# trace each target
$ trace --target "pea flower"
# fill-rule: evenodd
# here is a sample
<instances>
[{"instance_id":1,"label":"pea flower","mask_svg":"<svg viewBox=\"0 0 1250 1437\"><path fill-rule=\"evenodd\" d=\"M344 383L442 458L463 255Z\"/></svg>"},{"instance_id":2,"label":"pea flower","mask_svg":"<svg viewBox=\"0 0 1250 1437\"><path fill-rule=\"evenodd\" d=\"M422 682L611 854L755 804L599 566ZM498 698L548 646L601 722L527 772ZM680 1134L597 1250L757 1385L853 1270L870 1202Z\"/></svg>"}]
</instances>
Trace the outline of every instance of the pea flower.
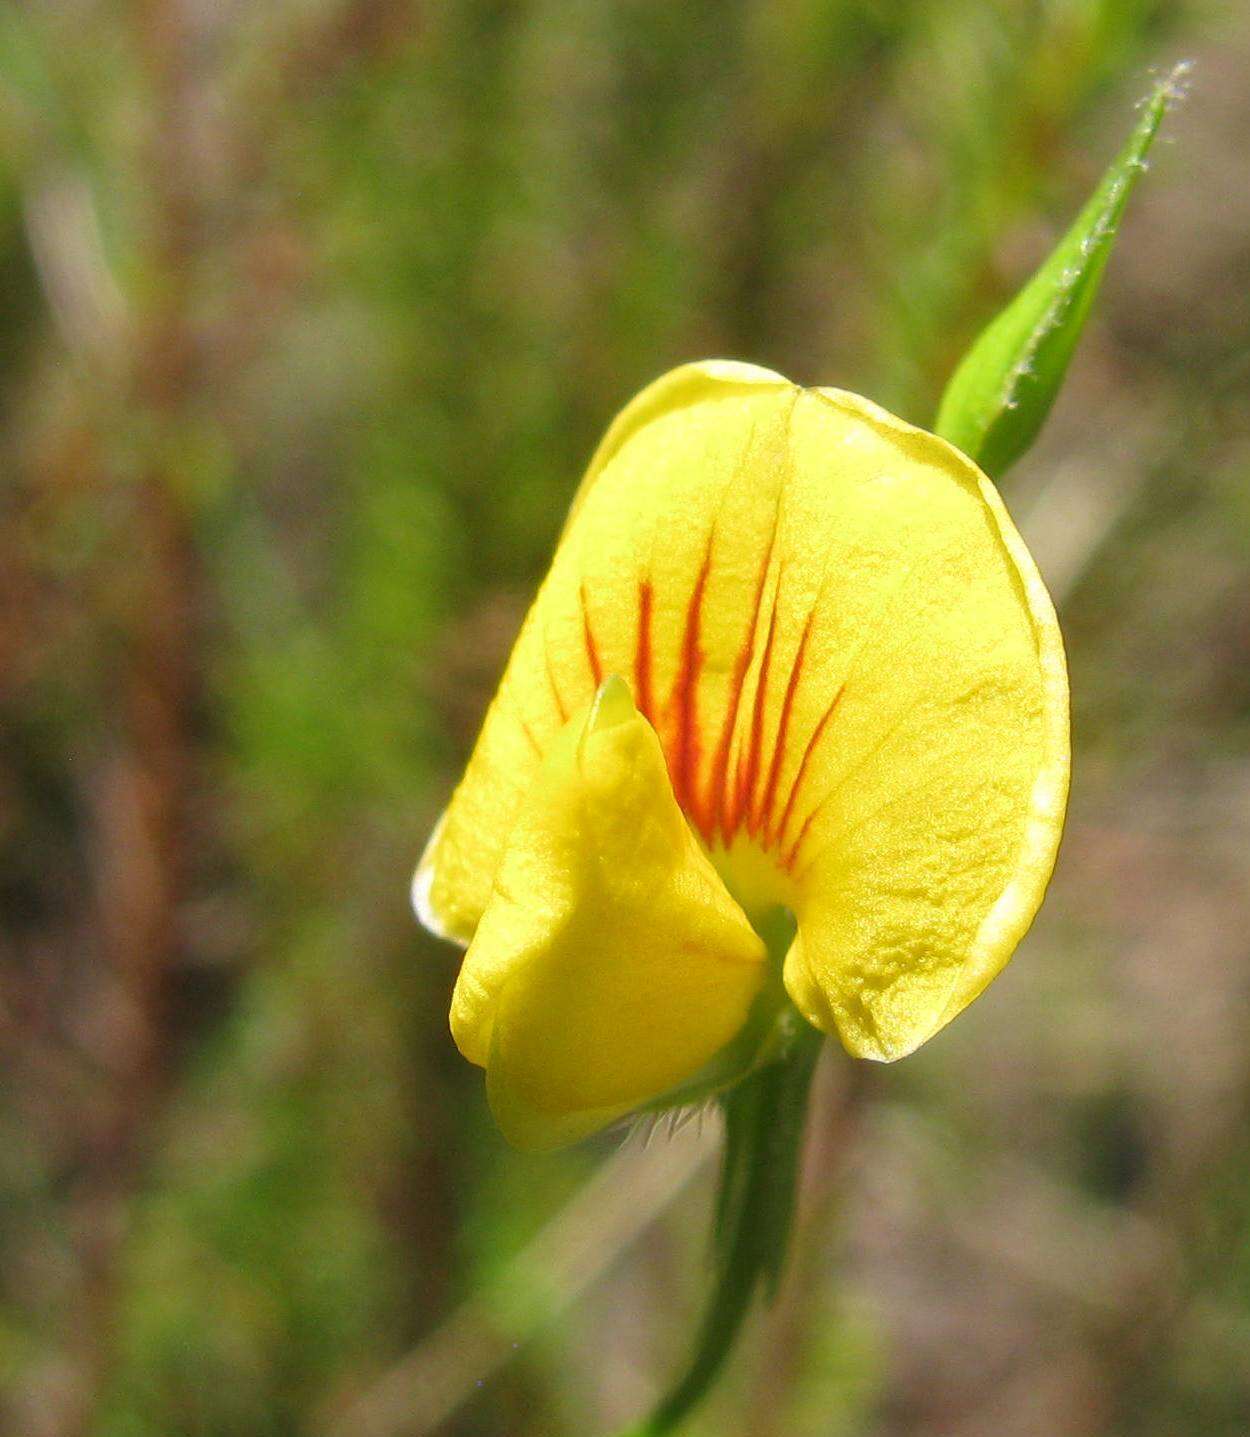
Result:
<instances>
[{"instance_id":1,"label":"pea flower","mask_svg":"<svg viewBox=\"0 0 1250 1437\"><path fill-rule=\"evenodd\" d=\"M417 868L413 899L426 926L467 946L451 1006L452 1034L465 1057L485 1068L489 1102L503 1133L521 1148L555 1148L687 1090L751 1029L752 1013L783 990L803 1018L861 1058L891 1061L916 1049L966 1007L1004 966L1042 901L1060 837L1069 773L1067 677L1059 628L1043 582L991 483L960 450L846 391L799 388L775 372L716 360L677 368L642 392L611 425L576 496L550 569L523 626L465 773ZM758 932L777 908L794 914L793 941L775 961Z\"/></svg>"}]
</instances>

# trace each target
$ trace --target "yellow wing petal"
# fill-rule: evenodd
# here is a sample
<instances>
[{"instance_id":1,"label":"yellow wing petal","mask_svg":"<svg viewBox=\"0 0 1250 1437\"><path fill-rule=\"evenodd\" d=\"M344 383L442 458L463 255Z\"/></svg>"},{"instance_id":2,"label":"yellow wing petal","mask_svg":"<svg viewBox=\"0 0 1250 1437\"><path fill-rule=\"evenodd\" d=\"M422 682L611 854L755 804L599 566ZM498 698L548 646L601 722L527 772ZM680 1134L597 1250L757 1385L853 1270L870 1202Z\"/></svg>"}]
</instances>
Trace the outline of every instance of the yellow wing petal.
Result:
<instances>
[{"instance_id":1,"label":"yellow wing petal","mask_svg":"<svg viewBox=\"0 0 1250 1437\"><path fill-rule=\"evenodd\" d=\"M488 1097L504 1135L521 1148L549 1148L579 1138L669 1090L701 1068L740 1028L763 977L764 947L699 847L674 800L659 743L620 679L608 679L591 709L575 717L557 739L521 808L456 986L452 1010L452 1032L465 1056L487 1068Z\"/></svg>"}]
</instances>

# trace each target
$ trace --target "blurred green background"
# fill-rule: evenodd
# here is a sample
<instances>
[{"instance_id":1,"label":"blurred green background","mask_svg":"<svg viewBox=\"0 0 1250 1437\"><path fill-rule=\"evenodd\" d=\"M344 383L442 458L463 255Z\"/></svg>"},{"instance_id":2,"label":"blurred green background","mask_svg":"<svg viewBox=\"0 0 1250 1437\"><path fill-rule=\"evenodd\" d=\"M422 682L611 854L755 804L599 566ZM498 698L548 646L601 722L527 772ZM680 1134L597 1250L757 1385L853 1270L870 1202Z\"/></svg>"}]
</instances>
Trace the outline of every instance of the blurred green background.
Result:
<instances>
[{"instance_id":1,"label":"blurred green background","mask_svg":"<svg viewBox=\"0 0 1250 1437\"><path fill-rule=\"evenodd\" d=\"M694 1437L1243 1437L1250 1428L1250 69L1250 12L1194 0L269 0L34 0L0 10L0 1432L22 1437L591 1437L644 1407L683 1350L703 1285L715 1132L607 1138L554 1158L509 1153L445 1027L457 953L419 933L407 908L410 871L463 760L581 468L608 419L638 387L677 361L720 354L860 391L924 424L960 351L1060 233L1126 134L1152 69L1192 57L1195 80L1134 199L1095 319L1043 442L1003 487L1060 604L1071 654L1077 749L1072 819L1050 899L1014 966L965 1017L906 1064L873 1071L830 1057L819 1082L795 1260L780 1305L756 1321Z\"/></svg>"}]
</instances>

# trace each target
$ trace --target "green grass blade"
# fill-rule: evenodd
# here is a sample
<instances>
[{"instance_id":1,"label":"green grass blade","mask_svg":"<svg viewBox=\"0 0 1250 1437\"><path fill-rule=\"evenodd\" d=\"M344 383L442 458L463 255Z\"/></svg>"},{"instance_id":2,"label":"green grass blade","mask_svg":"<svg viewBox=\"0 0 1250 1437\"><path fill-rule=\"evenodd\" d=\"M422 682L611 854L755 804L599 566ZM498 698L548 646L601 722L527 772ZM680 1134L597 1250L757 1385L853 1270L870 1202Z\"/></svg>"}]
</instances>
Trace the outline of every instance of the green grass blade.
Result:
<instances>
[{"instance_id":1,"label":"green grass blade","mask_svg":"<svg viewBox=\"0 0 1250 1437\"><path fill-rule=\"evenodd\" d=\"M1056 397L1096 294L1119 229L1126 203L1145 165L1145 160L1167 110L1181 95L1186 66L1179 66L1149 95L1136 128L1070 230L1018 295L980 334L954 373L940 403L935 430L974 459L991 477L1000 477L1032 444Z\"/></svg>"}]
</instances>

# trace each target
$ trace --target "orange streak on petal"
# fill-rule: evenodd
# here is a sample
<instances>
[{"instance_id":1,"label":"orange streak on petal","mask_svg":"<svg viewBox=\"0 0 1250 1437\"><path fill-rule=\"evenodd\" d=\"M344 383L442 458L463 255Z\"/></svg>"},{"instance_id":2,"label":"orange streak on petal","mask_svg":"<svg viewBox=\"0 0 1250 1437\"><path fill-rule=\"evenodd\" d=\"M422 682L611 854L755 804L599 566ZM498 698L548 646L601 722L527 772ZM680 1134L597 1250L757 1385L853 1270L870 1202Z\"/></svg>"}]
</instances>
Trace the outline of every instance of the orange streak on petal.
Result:
<instances>
[{"instance_id":1,"label":"orange streak on petal","mask_svg":"<svg viewBox=\"0 0 1250 1437\"><path fill-rule=\"evenodd\" d=\"M808 615L795 655L782 703L774 746L759 815L763 828L763 847L769 847L773 805L775 801L792 709L797 690L807 643L815 611Z\"/></svg>"},{"instance_id":2,"label":"orange streak on petal","mask_svg":"<svg viewBox=\"0 0 1250 1437\"><path fill-rule=\"evenodd\" d=\"M711 565L714 532L709 535L706 553L688 605L682 647L681 665L670 702L677 712L676 750L671 763L673 786L678 803L690 816L705 837L710 839L710 822L707 815L699 816L695 782L699 753L697 725L697 684L704 657L700 644L701 615L707 581Z\"/></svg>"},{"instance_id":3,"label":"orange streak on petal","mask_svg":"<svg viewBox=\"0 0 1250 1437\"><path fill-rule=\"evenodd\" d=\"M541 758L543 753L542 746L534 733L527 720L523 719L519 719L520 726L525 736L534 750L535 754Z\"/></svg>"},{"instance_id":4,"label":"orange streak on petal","mask_svg":"<svg viewBox=\"0 0 1250 1437\"><path fill-rule=\"evenodd\" d=\"M714 809L714 825L719 825L723 841L728 844L737 825L737 814L728 808L728 776L729 756L751 655L776 536L775 526L759 572L752 615L741 651L735 663L731 679L731 699L714 758L709 788L709 806Z\"/></svg>"},{"instance_id":5,"label":"orange streak on petal","mask_svg":"<svg viewBox=\"0 0 1250 1437\"><path fill-rule=\"evenodd\" d=\"M561 724L567 722L568 712L559 688L553 668L551 655L544 638L544 655L546 672Z\"/></svg>"},{"instance_id":6,"label":"orange streak on petal","mask_svg":"<svg viewBox=\"0 0 1250 1437\"><path fill-rule=\"evenodd\" d=\"M814 728L794 779L776 834L778 841L783 838L806 773L809 761L820 740L844 693L844 685L839 687L829 705ZM821 805L818 804L806 818L799 833L782 862L787 869L791 869L807 832Z\"/></svg>"},{"instance_id":7,"label":"orange streak on petal","mask_svg":"<svg viewBox=\"0 0 1250 1437\"><path fill-rule=\"evenodd\" d=\"M775 597L761 661L751 722L750 744L744 775L740 775L737 809L739 815L746 813L748 832L754 835L757 829L759 815L753 800L759 776L764 714L766 704L769 667L775 632L777 605Z\"/></svg>"},{"instance_id":8,"label":"orange streak on petal","mask_svg":"<svg viewBox=\"0 0 1250 1437\"><path fill-rule=\"evenodd\" d=\"M708 793L709 807L714 816L714 823L719 825L724 842L728 843L732 830L731 818L726 801L728 760L746 675L751 655L753 625L734 667L731 679L732 696L714 757Z\"/></svg>"},{"instance_id":9,"label":"orange streak on petal","mask_svg":"<svg viewBox=\"0 0 1250 1437\"><path fill-rule=\"evenodd\" d=\"M602 681L602 666L597 644L591 624L585 585L579 587L579 596L583 622L583 638L591 673L596 689Z\"/></svg>"},{"instance_id":10,"label":"orange streak on petal","mask_svg":"<svg viewBox=\"0 0 1250 1437\"><path fill-rule=\"evenodd\" d=\"M795 860L811 826L818 810L813 810L806 817L790 850L782 860L783 866L787 871L793 871Z\"/></svg>"},{"instance_id":11,"label":"orange streak on petal","mask_svg":"<svg viewBox=\"0 0 1250 1437\"><path fill-rule=\"evenodd\" d=\"M638 709L654 727L655 715L652 692L652 671L653 667L651 623L653 592L650 580L642 580L639 587L639 619L637 643L635 658L635 699Z\"/></svg>"}]
</instances>

